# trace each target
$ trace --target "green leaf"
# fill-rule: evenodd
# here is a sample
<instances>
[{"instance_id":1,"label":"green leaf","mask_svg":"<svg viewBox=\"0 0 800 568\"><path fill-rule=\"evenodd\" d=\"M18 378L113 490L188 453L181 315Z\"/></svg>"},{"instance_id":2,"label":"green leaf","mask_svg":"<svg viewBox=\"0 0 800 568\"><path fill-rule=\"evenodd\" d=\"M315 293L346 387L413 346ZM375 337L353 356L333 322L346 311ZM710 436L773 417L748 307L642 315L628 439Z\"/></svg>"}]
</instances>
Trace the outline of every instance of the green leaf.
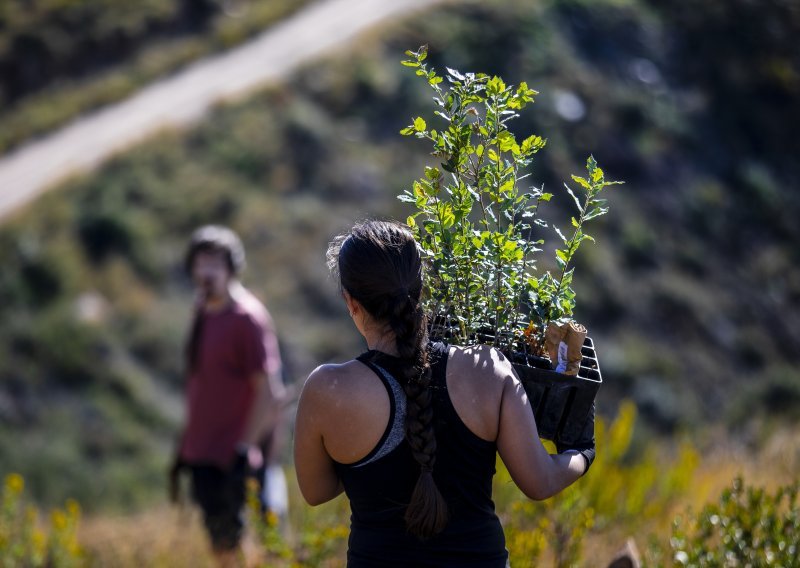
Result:
<instances>
[{"instance_id":1,"label":"green leaf","mask_svg":"<svg viewBox=\"0 0 800 568\"><path fill-rule=\"evenodd\" d=\"M506 130L505 130L498 133L497 138L497 142L498 146L501 151L510 151L516 143L514 137L512 133Z\"/></svg>"},{"instance_id":2,"label":"green leaf","mask_svg":"<svg viewBox=\"0 0 800 568\"><path fill-rule=\"evenodd\" d=\"M401 60L401 65L403 65L409 67L419 67L420 65L418 62L414 61L407 60L403 60L402 62Z\"/></svg>"},{"instance_id":3,"label":"green leaf","mask_svg":"<svg viewBox=\"0 0 800 568\"><path fill-rule=\"evenodd\" d=\"M446 68L447 72L454 78L459 81L465 81L466 77L458 71L454 69L447 67Z\"/></svg>"},{"instance_id":4,"label":"green leaf","mask_svg":"<svg viewBox=\"0 0 800 568\"><path fill-rule=\"evenodd\" d=\"M522 153L527 154L531 152L536 152L545 146L546 141L539 136L535 135L531 135L523 141L521 148Z\"/></svg>"},{"instance_id":5,"label":"green leaf","mask_svg":"<svg viewBox=\"0 0 800 568\"><path fill-rule=\"evenodd\" d=\"M406 222L407 225L412 228L416 226L416 222L413 215L409 216L408 215Z\"/></svg>"},{"instance_id":6,"label":"green leaf","mask_svg":"<svg viewBox=\"0 0 800 568\"><path fill-rule=\"evenodd\" d=\"M581 211L582 207L580 201L568 185L567 186L565 182L564 186L569 194L573 199L575 203L578 210Z\"/></svg>"},{"instance_id":7,"label":"green leaf","mask_svg":"<svg viewBox=\"0 0 800 568\"><path fill-rule=\"evenodd\" d=\"M413 134L416 131L411 127L407 127L400 130L400 134L406 136Z\"/></svg>"},{"instance_id":8,"label":"green leaf","mask_svg":"<svg viewBox=\"0 0 800 568\"><path fill-rule=\"evenodd\" d=\"M484 151L484 147L483 144L479 144L475 149L475 153L479 158L483 155Z\"/></svg>"},{"instance_id":9,"label":"green leaf","mask_svg":"<svg viewBox=\"0 0 800 568\"><path fill-rule=\"evenodd\" d=\"M487 94L491 96L501 94L506 88L506 86L502 79L496 76L494 76L487 82L486 89Z\"/></svg>"},{"instance_id":10,"label":"green leaf","mask_svg":"<svg viewBox=\"0 0 800 568\"><path fill-rule=\"evenodd\" d=\"M419 132L422 132L426 130L426 123L424 119L420 117L417 117L414 121L413 125L415 130Z\"/></svg>"},{"instance_id":11,"label":"green leaf","mask_svg":"<svg viewBox=\"0 0 800 568\"><path fill-rule=\"evenodd\" d=\"M439 202L438 213L442 223L442 227L446 230L452 227L455 222L455 216L452 208L449 203Z\"/></svg>"},{"instance_id":12,"label":"green leaf","mask_svg":"<svg viewBox=\"0 0 800 568\"><path fill-rule=\"evenodd\" d=\"M568 243L568 240L557 226L554 225L553 228L558 235L564 243Z\"/></svg>"},{"instance_id":13,"label":"green leaf","mask_svg":"<svg viewBox=\"0 0 800 568\"><path fill-rule=\"evenodd\" d=\"M601 216L607 213L608 209L607 207L596 207L583 218L587 221L599 216Z\"/></svg>"},{"instance_id":14,"label":"green leaf","mask_svg":"<svg viewBox=\"0 0 800 568\"><path fill-rule=\"evenodd\" d=\"M423 204L427 201L427 197L424 184L419 181L415 181L413 185L413 191L418 207L421 199Z\"/></svg>"},{"instance_id":15,"label":"green leaf","mask_svg":"<svg viewBox=\"0 0 800 568\"><path fill-rule=\"evenodd\" d=\"M506 181L499 186L498 192L502 194L506 194L511 193L514 189L516 185L513 178Z\"/></svg>"},{"instance_id":16,"label":"green leaf","mask_svg":"<svg viewBox=\"0 0 800 568\"><path fill-rule=\"evenodd\" d=\"M577 183L587 190L591 188L591 184L584 178L574 175L570 177Z\"/></svg>"}]
</instances>

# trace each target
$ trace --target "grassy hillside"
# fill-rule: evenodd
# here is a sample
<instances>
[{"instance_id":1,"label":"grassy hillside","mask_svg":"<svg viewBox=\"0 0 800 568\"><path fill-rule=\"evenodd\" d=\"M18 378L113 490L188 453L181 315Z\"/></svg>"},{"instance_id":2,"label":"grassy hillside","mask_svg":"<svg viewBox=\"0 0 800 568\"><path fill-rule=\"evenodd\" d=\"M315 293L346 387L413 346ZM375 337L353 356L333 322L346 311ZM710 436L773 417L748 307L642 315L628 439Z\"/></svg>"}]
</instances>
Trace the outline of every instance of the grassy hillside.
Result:
<instances>
[{"instance_id":1,"label":"grassy hillside","mask_svg":"<svg viewBox=\"0 0 800 568\"><path fill-rule=\"evenodd\" d=\"M22 470L37 498L50 502L72 494L87 507L133 507L161 494L165 467L180 416L181 350L192 295L180 268L185 239L198 223L227 223L242 235L250 256L245 282L267 302L275 317L293 378L300 379L318 363L352 356L361 346L324 268L325 243L338 231L365 216L405 217L409 212L395 198L432 160L425 145L398 135L414 115L432 112L429 95L413 73L398 64L404 50L428 42L434 66L501 74L508 83L524 80L542 94L517 122L518 131L546 136L548 145L534 165L533 180L559 194L546 216L562 226L568 224L567 199L558 189L592 152L610 176L628 183L610 195L611 212L594 230L599 244L580 250L576 272L577 318L587 325L596 342L606 381L599 398L600 410L610 415L624 396L637 402L648 430L668 434L715 424L748 434L747 442L759 442L774 420L798 420L800 301L796 180L799 166L776 150L797 144L782 97L795 93L800 68L781 42L753 42L749 51L731 47L738 35L798 31L797 10L778 0L747 16L775 23L741 28L736 11L717 12L721 2L689 10L690 2L671 3L672 9L640 1L553 1L527 6L498 0L446 7L363 44L359 50L304 70L290 84L218 111L189 133L166 132L110 162L94 175L71 181L0 227L0 432L1 471ZM697 48L698 36L711 20L718 36ZM696 69L715 68L723 55L731 73L703 74ZM755 136L752 128L764 128L768 143ZM641 431L634 450L647 443Z\"/></svg>"},{"instance_id":2,"label":"grassy hillside","mask_svg":"<svg viewBox=\"0 0 800 568\"><path fill-rule=\"evenodd\" d=\"M235 46L307 4L311 0L248 0L244 2L226 2L219 0L151 0L143 2L126 2L118 0L80 0L72 3L59 0L8 0L0 4L0 154L34 136L50 131L81 114L124 98L139 88L204 56Z\"/></svg>"}]
</instances>

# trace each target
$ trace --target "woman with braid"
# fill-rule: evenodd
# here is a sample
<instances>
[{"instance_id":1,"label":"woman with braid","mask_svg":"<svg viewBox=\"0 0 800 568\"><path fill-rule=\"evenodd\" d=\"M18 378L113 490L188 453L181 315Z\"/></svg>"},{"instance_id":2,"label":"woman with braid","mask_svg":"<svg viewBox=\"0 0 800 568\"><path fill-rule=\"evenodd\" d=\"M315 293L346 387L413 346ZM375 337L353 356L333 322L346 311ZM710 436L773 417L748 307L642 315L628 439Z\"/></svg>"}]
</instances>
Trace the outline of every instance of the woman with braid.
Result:
<instances>
[{"instance_id":1,"label":"woman with braid","mask_svg":"<svg viewBox=\"0 0 800 568\"><path fill-rule=\"evenodd\" d=\"M559 448L560 454L549 455L538 438L536 425L524 391L507 358L488 346L460 347L428 342L426 321L420 305L423 271L419 251L411 232L401 224L369 220L333 242L328 252L329 265L338 271L341 290L355 326L365 339L369 350L349 362L319 366L308 378L298 405L295 438L295 464L300 490L310 505L319 505L345 492L351 504L351 528L347 561L349 567L506 567L508 560L503 531L492 502L492 480L497 452L520 489L532 499L546 499L573 483L587 470L594 456L593 416L587 428L586 443L575 449Z\"/></svg>"}]
</instances>

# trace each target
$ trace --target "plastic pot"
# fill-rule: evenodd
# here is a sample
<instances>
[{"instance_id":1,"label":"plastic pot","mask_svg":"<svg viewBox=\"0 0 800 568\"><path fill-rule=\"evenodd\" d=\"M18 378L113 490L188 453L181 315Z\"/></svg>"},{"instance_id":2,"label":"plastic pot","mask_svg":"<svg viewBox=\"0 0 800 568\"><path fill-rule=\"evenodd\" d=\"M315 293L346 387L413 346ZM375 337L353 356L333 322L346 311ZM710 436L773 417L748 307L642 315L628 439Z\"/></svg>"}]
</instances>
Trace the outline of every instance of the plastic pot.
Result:
<instances>
[{"instance_id":1,"label":"plastic pot","mask_svg":"<svg viewBox=\"0 0 800 568\"><path fill-rule=\"evenodd\" d=\"M550 360L513 353L510 358L528 396L535 418L540 438L567 444L575 443L582 433L584 425L602 381L599 363L592 339L587 337L584 342L582 350L582 362L577 376L571 376L558 373L551 369Z\"/></svg>"},{"instance_id":2,"label":"plastic pot","mask_svg":"<svg viewBox=\"0 0 800 568\"><path fill-rule=\"evenodd\" d=\"M582 362L577 376L566 375L555 371L549 359L520 353L504 353L510 360L521 381L529 399L540 437L567 445L577 442L582 433L585 423L602 382L602 377L597 356L592 339L587 336L582 347ZM447 321L429 326L429 336L434 340L449 343L454 335L452 326ZM479 343L491 345L494 338L489 330L476 332Z\"/></svg>"}]
</instances>

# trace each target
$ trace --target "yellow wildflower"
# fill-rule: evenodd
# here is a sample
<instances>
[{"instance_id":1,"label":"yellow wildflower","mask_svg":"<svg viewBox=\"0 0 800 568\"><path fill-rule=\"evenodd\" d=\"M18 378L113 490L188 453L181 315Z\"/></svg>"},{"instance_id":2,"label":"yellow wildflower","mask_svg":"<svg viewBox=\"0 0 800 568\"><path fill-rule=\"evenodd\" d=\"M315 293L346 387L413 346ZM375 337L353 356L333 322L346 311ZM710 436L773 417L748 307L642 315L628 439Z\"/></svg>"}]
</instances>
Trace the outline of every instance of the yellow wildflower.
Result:
<instances>
[{"instance_id":1,"label":"yellow wildflower","mask_svg":"<svg viewBox=\"0 0 800 568\"><path fill-rule=\"evenodd\" d=\"M11 473L6 476L5 481L5 488L9 493L16 494L20 494L24 489L24 480L22 476L15 473Z\"/></svg>"}]
</instances>

